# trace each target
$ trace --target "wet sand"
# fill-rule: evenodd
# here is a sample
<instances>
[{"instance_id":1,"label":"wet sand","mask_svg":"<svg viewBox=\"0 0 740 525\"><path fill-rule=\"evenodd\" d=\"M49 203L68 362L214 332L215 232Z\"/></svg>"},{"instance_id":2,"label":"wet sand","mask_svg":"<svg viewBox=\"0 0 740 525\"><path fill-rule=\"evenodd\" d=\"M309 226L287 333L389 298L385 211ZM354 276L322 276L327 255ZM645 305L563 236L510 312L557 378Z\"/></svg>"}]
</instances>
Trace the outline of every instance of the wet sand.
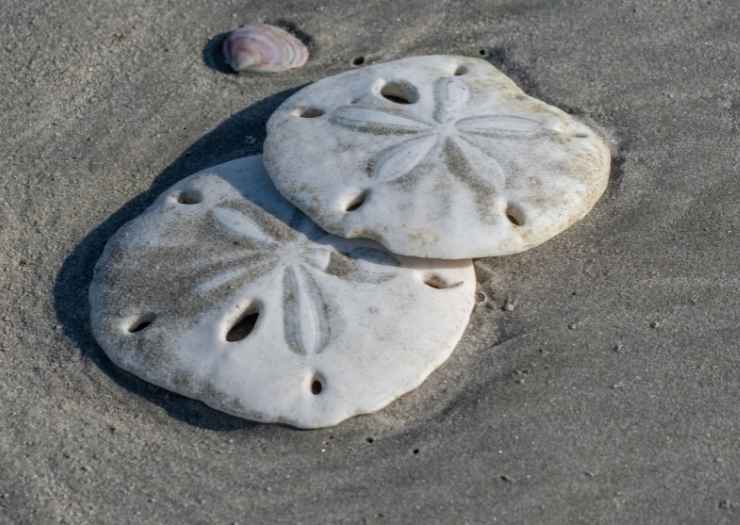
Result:
<instances>
[{"instance_id":1,"label":"wet sand","mask_svg":"<svg viewBox=\"0 0 740 525\"><path fill-rule=\"evenodd\" d=\"M587 523L735 523L740 521L740 101L740 5L733 1L509 2L376 1L369 6L342 1L102 3L35 1L5 3L0 18L0 92L2 183L0 194L0 517L0 523ZM89 334L87 290L93 267L107 239L167 187L204 167L261 151L266 118L296 87L350 68L358 56L368 64L432 52L485 56L531 93L601 127L614 148L612 181L606 194L584 221L530 253L476 262L481 298L465 335L452 357L419 388L376 414L352 419L334 428L311 432L242 421L145 383L113 366ZM230 76L212 53L222 32L253 20L294 24L312 44L312 60L300 70L274 76Z\"/></svg>"}]
</instances>

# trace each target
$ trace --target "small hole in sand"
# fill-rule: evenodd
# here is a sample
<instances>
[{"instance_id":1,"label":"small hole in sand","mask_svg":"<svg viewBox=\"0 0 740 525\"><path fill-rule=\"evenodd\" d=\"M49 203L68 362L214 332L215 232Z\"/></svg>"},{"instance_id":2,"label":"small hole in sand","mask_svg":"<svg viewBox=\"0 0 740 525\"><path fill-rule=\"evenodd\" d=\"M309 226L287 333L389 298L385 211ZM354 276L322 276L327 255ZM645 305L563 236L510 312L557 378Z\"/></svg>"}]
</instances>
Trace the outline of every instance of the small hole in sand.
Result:
<instances>
[{"instance_id":1,"label":"small hole in sand","mask_svg":"<svg viewBox=\"0 0 740 525\"><path fill-rule=\"evenodd\" d=\"M345 207L345 212L351 212L356 210L360 208L365 202L367 198L369 192L366 190L360 193L351 199Z\"/></svg>"},{"instance_id":2,"label":"small hole in sand","mask_svg":"<svg viewBox=\"0 0 740 525\"><path fill-rule=\"evenodd\" d=\"M489 53L487 49L483 48L480 48L478 52L480 56L484 57L488 56Z\"/></svg>"},{"instance_id":3,"label":"small hole in sand","mask_svg":"<svg viewBox=\"0 0 740 525\"><path fill-rule=\"evenodd\" d=\"M292 113L292 115L302 118L316 118L322 116L324 113L324 111L318 108L312 107L303 107L295 109Z\"/></svg>"},{"instance_id":4,"label":"small hole in sand","mask_svg":"<svg viewBox=\"0 0 740 525\"><path fill-rule=\"evenodd\" d=\"M352 61L352 65L355 66L361 66L365 64L365 57L363 56L356 56Z\"/></svg>"},{"instance_id":5,"label":"small hole in sand","mask_svg":"<svg viewBox=\"0 0 740 525\"><path fill-rule=\"evenodd\" d=\"M228 331L226 335L226 341L231 342L235 342L243 340L252 333L257 323L259 316L259 312L258 307L254 304L252 304L241 314L237 320Z\"/></svg>"},{"instance_id":6,"label":"small hole in sand","mask_svg":"<svg viewBox=\"0 0 740 525\"><path fill-rule=\"evenodd\" d=\"M428 286L432 288L439 289L446 289L455 287L461 285L462 281L451 283L447 280L441 276L437 274L429 274L424 277L424 283Z\"/></svg>"},{"instance_id":7,"label":"small hole in sand","mask_svg":"<svg viewBox=\"0 0 740 525\"><path fill-rule=\"evenodd\" d=\"M385 99L398 104L413 104L419 100L418 90L412 85L406 82L391 82L386 84L381 88L380 93Z\"/></svg>"},{"instance_id":8,"label":"small hole in sand","mask_svg":"<svg viewBox=\"0 0 740 525\"><path fill-rule=\"evenodd\" d=\"M147 313L142 315L137 318L129 325L128 329L129 333L137 333L142 331L149 327L154 321L156 316L152 313Z\"/></svg>"},{"instance_id":9,"label":"small hole in sand","mask_svg":"<svg viewBox=\"0 0 740 525\"><path fill-rule=\"evenodd\" d=\"M311 393L314 395L320 395L323 390L323 384L321 380L317 378L314 378L311 383Z\"/></svg>"},{"instance_id":10,"label":"small hole in sand","mask_svg":"<svg viewBox=\"0 0 740 525\"><path fill-rule=\"evenodd\" d=\"M200 203L203 199L203 195L200 191L192 189L188 189L190 190L185 190L179 194L177 198L177 202L184 205L191 205Z\"/></svg>"},{"instance_id":11,"label":"small hole in sand","mask_svg":"<svg viewBox=\"0 0 740 525\"><path fill-rule=\"evenodd\" d=\"M467 74L469 71L468 67L464 65L459 65L455 70L453 74L456 76L461 76Z\"/></svg>"},{"instance_id":12,"label":"small hole in sand","mask_svg":"<svg viewBox=\"0 0 740 525\"><path fill-rule=\"evenodd\" d=\"M516 226L522 226L525 221L524 212L517 206L512 204L508 204L506 211L506 216L510 223Z\"/></svg>"}]
</instances>

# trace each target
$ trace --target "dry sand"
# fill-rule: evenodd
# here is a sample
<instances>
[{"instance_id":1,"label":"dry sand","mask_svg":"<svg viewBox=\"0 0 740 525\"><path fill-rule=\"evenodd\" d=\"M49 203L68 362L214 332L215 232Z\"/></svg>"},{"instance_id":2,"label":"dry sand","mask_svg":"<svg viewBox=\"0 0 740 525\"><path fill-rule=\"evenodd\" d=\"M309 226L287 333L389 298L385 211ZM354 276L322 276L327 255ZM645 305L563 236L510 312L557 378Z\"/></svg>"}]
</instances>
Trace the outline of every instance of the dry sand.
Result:
<instances>
[{"instance_id":1,"label":"dry sand","mask_svg":"<svg viewBox=\"0 0 740 525\"><path fill-rule=\"evenodd\" d=\"M740 5L735 1L664 0L481 2L213 1L114 2L10 0L0 6L0 177L0 523L220 523L740 523L740 89ZM261 150L266 117L295 88L348 67L361 54L370 63L430 52L478 55L481 49L530 93L602 125L616 147L610 190L585 220L548 243L525 254L477 262L482 301L456 353L421 388L374 415L356 418L332 429L308 432L242 421L151 386L113 367L90 336L86 293L93 266L109 236L171 184L203 167ZM313 59L302 70L268 77L226 75L211 57L212 38L242 22L289 20L313 39Z\"/></svg>"}]
</instances>

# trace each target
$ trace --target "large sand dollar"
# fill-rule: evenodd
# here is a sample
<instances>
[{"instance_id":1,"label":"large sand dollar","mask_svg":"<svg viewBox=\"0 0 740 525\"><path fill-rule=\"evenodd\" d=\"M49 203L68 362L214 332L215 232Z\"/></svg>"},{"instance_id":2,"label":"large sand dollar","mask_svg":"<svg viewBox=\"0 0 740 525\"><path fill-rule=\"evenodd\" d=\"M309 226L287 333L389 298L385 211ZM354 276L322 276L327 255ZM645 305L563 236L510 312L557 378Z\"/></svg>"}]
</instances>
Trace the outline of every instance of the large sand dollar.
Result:
<instances>
[{"instance_id":1,"label":"large sand dollar","mask_svg":"<svg viewBox=\"0 0 740 525\"><path fill-rule=\"evenodd\" d=\"M393 256L374 243L341 239L325 233L277 193L257 156L228 162L187 178L168 190L143 214L120 229L108 243L96 268L90 291L92 332L114 363L152 383L202 401L215 408L252 420L284 423L307 428L333 425L353 415L375 411L417 386L449 356L463 332L474 304L475 277L471 262L419 260Z\"/></svg>"},{"instance_id":2,"label":"large sand dollar","mask_svg":"<svg viewBox=\"0 0 740 525\"><path fill-rule=\"evenodd\" d=\"M606 188L611 156L603 140L595 132L562 111L524 94L510 79L483 60L457 56L430 56L410 58L373 66L326 78L306 87L285 101L269 120L264 162L279 191L326 230L344 237L367 237L378 241L397 254L450 259L504 255L520 252L544 242L585 216Z\"/></svg>"}]
</instances>

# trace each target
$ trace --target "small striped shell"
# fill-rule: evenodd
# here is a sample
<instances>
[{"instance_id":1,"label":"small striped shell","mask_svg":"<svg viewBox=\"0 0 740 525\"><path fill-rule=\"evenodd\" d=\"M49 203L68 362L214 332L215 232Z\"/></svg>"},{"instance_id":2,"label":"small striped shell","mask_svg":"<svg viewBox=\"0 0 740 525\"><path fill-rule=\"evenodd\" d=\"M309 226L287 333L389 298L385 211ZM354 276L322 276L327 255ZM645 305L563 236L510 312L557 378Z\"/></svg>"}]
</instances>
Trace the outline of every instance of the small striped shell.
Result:
<instances>
[{"instance_id":1,"label":"small striped shell","mask_svg":"<svg viewBox=\"0 0 740 525\"><path fill-rule=\"evenodd\" d=\"M303 66L308 59L308 51L305 45L295 37L281 28L265 24L253 24L244 26L232 32L225 40L223 44L223 53L225 61L234 71L238 72L247 70L261 72L279 72Z\"/></svg>"}]
</instances>

